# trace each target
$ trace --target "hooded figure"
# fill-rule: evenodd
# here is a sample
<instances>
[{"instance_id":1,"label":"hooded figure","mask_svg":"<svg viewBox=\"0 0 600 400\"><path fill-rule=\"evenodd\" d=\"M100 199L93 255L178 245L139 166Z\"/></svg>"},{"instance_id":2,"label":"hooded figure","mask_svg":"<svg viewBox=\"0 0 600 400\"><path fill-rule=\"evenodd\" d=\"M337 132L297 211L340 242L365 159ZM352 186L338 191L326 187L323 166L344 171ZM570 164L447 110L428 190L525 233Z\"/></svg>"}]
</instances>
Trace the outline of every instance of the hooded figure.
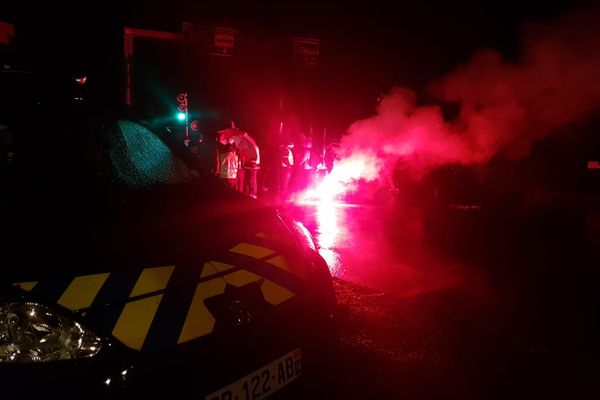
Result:
<instances>
[{"instance_id":1,"label":"hooded figure","mask_svg":"<svg viewBox=\"0 0 600 400\"><path fill-rule=\"evenodd\" d=\"M307 139L304 144L301 162L298 164L299 170L298 169L299 182L300 188L303 189L310 186L314 183L315 172L314 163L316 158L315 157L312 150L312 141L309 139Z\"/></svg>"},{"instance_id":2,"label":"hooded figure","mask_svg":"<svg viewBox=\"0 0 600 400\"><path fill-rule=\"evenodd\" d=\"M279 182L279 190L280 194L286 194L288 190L289 183L293 166L294 166L294 156L292 150L294 145L291 141L285 145L280 146L279 150L280 154Z\"/></svg>"}]
</instances>

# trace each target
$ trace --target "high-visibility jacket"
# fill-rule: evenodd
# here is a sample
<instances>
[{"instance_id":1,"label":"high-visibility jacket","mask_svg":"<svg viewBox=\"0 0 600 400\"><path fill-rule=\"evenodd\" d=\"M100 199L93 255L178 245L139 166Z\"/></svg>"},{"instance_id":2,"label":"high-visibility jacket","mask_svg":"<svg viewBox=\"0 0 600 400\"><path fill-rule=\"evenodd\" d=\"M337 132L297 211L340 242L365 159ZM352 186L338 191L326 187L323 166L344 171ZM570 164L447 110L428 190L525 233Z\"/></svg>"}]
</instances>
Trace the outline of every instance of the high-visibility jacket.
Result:
<instances>
[{"instance_id":1,"label":"high-visibility jacket","mask_svg":"<svg viewBox=\"0 0 600 400\"><path fill-rule=\"evenodd\" d=\"M313 169L313 165L311 164L312 160L312 153L310 148L305 147L304 150L303 157L299 164L304 170L308 170Z\"/></svg>"},{"instance_id":2,"label":"high-visibility jacket","mask_svg":"<svg viewBox=\"0 0 600 400\"><path fill-rule=\"evenodd\" d=\"M220 159L219 170L219 177L223 179L236 179L237 177L239 165L239 159L237 154L233 151L229 151L227 152L223 152L219 154Z\"/></svg>"},{"instance_id":3,"label":"high-visibility jacket","mask_svg":"<svg viewBox=\"0 0 600 400\"><path fill-rule=\"evenodd\" d=\"M292 167L294 164L294 159L293 154L290 148L289 147L284 145L280 147L281 157L281 167Z\"/></svg>"}]
</instances>

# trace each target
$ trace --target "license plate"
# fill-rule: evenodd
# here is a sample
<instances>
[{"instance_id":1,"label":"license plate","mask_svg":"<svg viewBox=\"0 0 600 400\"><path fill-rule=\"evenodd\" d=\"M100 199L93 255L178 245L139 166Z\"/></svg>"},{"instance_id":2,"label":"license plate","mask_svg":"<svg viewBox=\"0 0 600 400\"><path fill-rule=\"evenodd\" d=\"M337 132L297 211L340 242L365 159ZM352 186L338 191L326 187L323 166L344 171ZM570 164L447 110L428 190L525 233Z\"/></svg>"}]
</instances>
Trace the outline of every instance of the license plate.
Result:
<instances>
[{"instance_id":1,"label":"license plate","mask_svg":"<svg viewBox=\"0 0 600 400\"><path fill-rule=\"evenodd\" d=\"M299 348L284 355L267 365L228 385L207 396L205 400L250 400L263 399L274 393L294 380L301 375L302 367L302 360L301 349Z\"/></svg>"}]
</instances>

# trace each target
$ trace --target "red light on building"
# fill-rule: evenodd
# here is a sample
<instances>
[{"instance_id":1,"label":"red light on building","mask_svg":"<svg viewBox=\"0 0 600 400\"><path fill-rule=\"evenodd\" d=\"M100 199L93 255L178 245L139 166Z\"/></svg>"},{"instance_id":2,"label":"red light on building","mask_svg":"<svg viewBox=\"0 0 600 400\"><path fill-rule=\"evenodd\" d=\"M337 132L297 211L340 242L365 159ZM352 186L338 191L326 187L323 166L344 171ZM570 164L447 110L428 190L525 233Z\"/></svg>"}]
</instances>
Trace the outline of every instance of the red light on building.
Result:
<instances>
[{"instance_id":1,"label":"red light on building","mask_svg":"<svg viewBox=\"0 0 600 400\"><path fill-rule=\"evenodd\" d=\"M15 26L11 24L4 22L0 21L0 44L9 45L11 44L12 40L15 35Z\"/></svg>"}]
</instances>

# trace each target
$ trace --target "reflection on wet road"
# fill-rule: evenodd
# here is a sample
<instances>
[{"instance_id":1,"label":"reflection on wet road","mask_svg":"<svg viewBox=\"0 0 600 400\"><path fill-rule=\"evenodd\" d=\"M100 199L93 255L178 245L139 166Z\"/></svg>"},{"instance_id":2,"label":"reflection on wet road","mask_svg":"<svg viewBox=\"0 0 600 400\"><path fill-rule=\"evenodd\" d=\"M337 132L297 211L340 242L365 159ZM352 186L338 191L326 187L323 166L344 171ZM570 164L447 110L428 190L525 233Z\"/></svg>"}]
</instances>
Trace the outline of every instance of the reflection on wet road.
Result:
<instances>
[{"instance_id":1,"label":"reflection on wet road","mask_svg":"<svg viewBox=\"0 0 600 400\"><path fill-rule=\"evenodd\" d=\"M462 266L458 263L436 259L424 243L420 219L415 210L326 202L289 206L287 211L306 225L313 233L334 277L340 309L341 339L341 365L351 365L350 369L341 369L337 391L339 398L395 398L401 395L406 398L421 398L436 394L437 387L428 384L434 380L444 381L445 389L465 395L465 391L458 386L465 379L459 379L453 367L457 362L457 356L452 350L454 341L460 334L455 326L449 327L449 321L454 321L474 303L472 297L479 294L481 284L473 277L466 279ZM449 318L449 311L443 309L453 301L456 314Z\"/></svg>"},{"instance_id":2,"label":"reflection on wet road","mask_svg":"<svg viewBox=\"0 0 600 400\"><path fill-rule=\"evenodd\" d=\"M585 360L566 355L565 348L578 347L577 340L580 336L594 337L587 329L590 307L581 291L568 292L565 285L569 281L574 288L582 278L578 276L569 252L579 249L570 232L564 230L564 225L552 226L553 216L529 215L525 222L515 219L515 226L508 226L506 215L496 215L483 223L483 214L461 215L458 221L437 221L432 233L424 230L420 210L402 205L397 199L387 204L365 206L334 203L287 204L286 212L304 223L314 235L334 277L338 298L341 348L335 398L518 398L563 392L572 388L567 382L580 379L588 372ZM562 302L568 313L550 311L556 302ZM580 368L565 369L567 362L576 362ZM565 291L562 299L555 295L556 286ZM564 273L565 259L572 268L568 274ZM569 323L578 323L577 329L570 329Z\"/></svg>"},{"instance_id":3,"label":"reflection on wet road","mask_svg":"<svg viewBox=\"0 0 600 400\"><path fill-rule=\"evenodd\" d=\"M319 252L327 262L330 268L332 275L337 276L341 274L342 261L339 255L339 250L347 240L348 232L345 223L345 216L338 211L338 206L332 202L328 202L315 205L315 225L313 229L315 233L315 237L319 246Z\"/></svg>"},{"instance_id":4,"label":"reflection on wet road","mask_svg":"<svg viewBox=\"0 0 600 400\"><path fill-rule=\"evenodd\" d=\"M421 223L418 215L412 214L407 210L395 213L382 206L348 204L335 202L314 203L289 205L287 211L298 220L302 221L313 234L320 248L320 253L328 263L332 275L344 281L406 297L429 291L433 291L463 283L459 271L459 265L437 259L427 249L423 239Z\"/></svg>"}]
</instances>

